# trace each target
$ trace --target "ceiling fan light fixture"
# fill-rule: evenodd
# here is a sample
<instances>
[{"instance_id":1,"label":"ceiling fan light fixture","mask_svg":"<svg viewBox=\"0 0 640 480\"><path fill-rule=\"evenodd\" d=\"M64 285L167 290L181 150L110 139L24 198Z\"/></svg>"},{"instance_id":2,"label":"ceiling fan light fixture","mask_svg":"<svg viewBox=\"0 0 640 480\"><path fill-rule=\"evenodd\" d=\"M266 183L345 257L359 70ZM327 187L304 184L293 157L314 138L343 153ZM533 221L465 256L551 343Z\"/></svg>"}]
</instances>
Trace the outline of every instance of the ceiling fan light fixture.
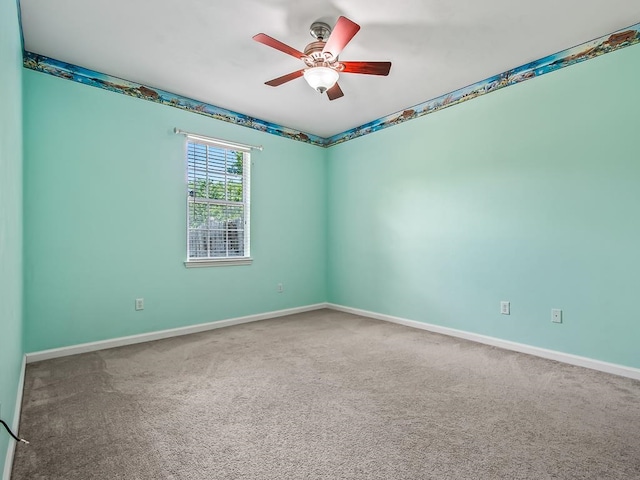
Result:
<instances>
[{"instance_id":1,"label":"ceiling fan light fixture","mask_svg":"<svg viewBox=\"0 0 640 480\"><path fill-rule=\"evenodd\" d=\"M337 71L331 68L323 66L319 66L310 68L304 71L304 78L310 86L319 92L323 93L335 85L339 77L339 75Z\"/></svg>"},{"instance_id":2,"label":"ceiling fan light fixture","mask_svg":"<svg viewBox=\"0 0 640 480\"><path fill-rule=\"evenodd\" d=\"M344 48L360 29L359 25L341 15L332 30L325 22L313 22L310 32L316 41L309 43L302 52L264 33L255 34L253 39L258 42L294 57L305 65L303 68L265 82L267 86L276 87L304 76L307 83L315 90L322 94L326 92L328 100L335 100L345 95L337 82L341 73L385 76L389 74L392 62L350 61L338 61L339 56Z\"/></svg>"}]
</instances>

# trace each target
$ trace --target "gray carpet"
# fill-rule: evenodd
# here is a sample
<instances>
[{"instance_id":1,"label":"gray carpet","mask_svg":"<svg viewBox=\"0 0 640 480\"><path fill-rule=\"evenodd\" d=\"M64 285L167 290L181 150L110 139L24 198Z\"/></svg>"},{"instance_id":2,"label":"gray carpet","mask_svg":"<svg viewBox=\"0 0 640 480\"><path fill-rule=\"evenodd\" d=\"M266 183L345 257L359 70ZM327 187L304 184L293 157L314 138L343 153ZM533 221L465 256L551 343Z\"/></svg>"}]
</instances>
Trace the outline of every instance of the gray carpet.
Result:
<instances>
[{"instance_id":1,"label":"gray carpet","mask_svg":"<svg viewBox=\"0 0 640 480\"><path fill-rule=\"evenodd\" d=\"M328 310L322 310L192 335L30 364L27 369L20 434L32 441L31 446L17 446L12 480L61 479L226 479L640 479L640 382L392 324Z\"/></svg>"}]
</instances>

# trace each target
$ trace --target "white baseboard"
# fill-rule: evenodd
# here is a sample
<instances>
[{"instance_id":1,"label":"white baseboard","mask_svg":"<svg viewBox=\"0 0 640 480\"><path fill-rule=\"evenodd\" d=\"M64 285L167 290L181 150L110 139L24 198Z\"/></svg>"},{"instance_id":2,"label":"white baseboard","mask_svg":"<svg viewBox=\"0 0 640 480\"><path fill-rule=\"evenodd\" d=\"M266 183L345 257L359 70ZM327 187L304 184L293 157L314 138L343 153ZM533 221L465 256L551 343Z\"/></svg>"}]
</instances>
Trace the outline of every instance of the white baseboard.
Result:
<instances>
[{"instance_id":1,"label":"white baseboard","mask_svg":"<svg viewBox=\"0 0 640 480\"><path fill-rule=\"evenodd\" d=\"M640 380L640 369L623 365L615 364L580 356L519 343L456 329L426 323L330 303L319 303L317 304L275 311L195 325L88 343L30 353L25 354L27 363L122 346L162 339L206 331L224 327L274 318L326 308L416 328L476 342L574 365L630 378ZM22 386L19 392L19 398L22 399ZM24 382L24 371L20 381ZM5 472L4 480L8 480Z\"/></svg>"},{"instance_id":2,"label":"white baseboard","mask_svg":"<svg viewBox=\"0 0 640 480\"><path fill-rule=\"evenodd\" d=\"M640 369L606 362L589 358L514 342L492 337L450 328L378 313L329 303L325 307L335 310L399 324L450 336L464 339L509 350L532 355L565 363L639 380L640 380Z\"/></svg>"},{"instance_id":3,"label":"white baseboard","mask_svg":"<svg viewBox=\"0 0 640 480\"><path fill-rule=\"evenodd\" d=\"M310 305L252 315L182 327L111 339L52 349L34 352L26 354L26 362L29 363L67 356L151 341L201 332L240 324L253 322L316 310L328 307L326 303Z\"/></svg>"},{"instance_id":4,"label":"white baseboard","mask_svg":"<svg viewBox=\"0 0 640 480\"><path fill-rule=\"evenodd\" d=\"M23 358L17 391L16 400L12 425L12 430L18 435L23 395L26 367L26 356ZM10 480L14 455L15 451L16 443L12 438L9 443L5 460L3 476L2 477L3 480Z\"/></svg>"}]
</instances>

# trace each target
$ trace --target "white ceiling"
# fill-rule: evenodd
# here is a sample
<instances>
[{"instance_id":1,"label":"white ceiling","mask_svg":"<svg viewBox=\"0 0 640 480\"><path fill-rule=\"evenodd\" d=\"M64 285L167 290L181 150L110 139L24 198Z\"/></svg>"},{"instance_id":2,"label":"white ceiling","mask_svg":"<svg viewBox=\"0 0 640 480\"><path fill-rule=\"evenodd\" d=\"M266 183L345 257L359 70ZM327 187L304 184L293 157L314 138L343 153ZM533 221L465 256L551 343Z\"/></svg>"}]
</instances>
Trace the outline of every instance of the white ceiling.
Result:
<instances>
[{"instance_id":1,"label":"white ceiling","mask_svg":"<svg viewBox=\"0 0 640 480\"><path fill-rule=\"evenodd\" d=\"M490 0L399 0L390 1L354 0L184 0L180 1L114 0L99 2L83 0L20 0L25 50L177 94L308 133L328 137L535 60L640 22L640 0L538 0L534 1ZM252 40L253 35L263 32L301 51L313 38L308 34L311 23L319 19L333 25L341 14L359 24L362 28L340 55L340 60L391 61L393 65L389 77L342 74L339 82L346 96L332 101L312 90L301 77L278 87L265 86L264 82L304 67L301 61Z\"/></svg>"}]
</instances>

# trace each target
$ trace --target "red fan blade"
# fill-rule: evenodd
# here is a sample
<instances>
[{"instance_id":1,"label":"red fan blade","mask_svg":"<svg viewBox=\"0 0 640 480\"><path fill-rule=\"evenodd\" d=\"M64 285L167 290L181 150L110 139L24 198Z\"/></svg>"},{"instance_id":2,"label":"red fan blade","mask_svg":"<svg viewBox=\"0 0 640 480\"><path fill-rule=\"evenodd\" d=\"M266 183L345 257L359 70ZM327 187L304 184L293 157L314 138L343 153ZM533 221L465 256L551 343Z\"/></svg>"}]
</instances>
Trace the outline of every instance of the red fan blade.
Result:
<instances>
[{"instance_id":1,"label":"red fan blade","mask_svg":"<svg viewBox=\"0 0 640 480\"><path fill-rule=\"evenodd\" d=\"M335 85L326 91L329 100L334 100L343 96L344 96L344 94L337 82Z\"/></svg>"},{"instance_id":2,"label":"red fan blade","mask_svg":"<svg viewBox=\"0 0 640 480\"><path fill-rule=\"evenodd\" d=\"M271 80L264 84L275 87L283 84L287 82L295 79L303 75L305 69L301 69L301 70L293 72L288 74Z\"/></svg>"},{"instance_id":3,"label":"red fan blade","mask_svg":"<svg viewBox=\"0 0 640 480\"><path fill-rule=\"evenodd\" d=\"M343 49L355 35L359 31L360 26L345 17L341 16L338 20L323 49L323 53L331 53L335 59L340 54Z\"/></svg>"},{"instance_id":4,"label":"red fan blade","mask_svg":"<svg viewBox=\"0 0 640 480\"><path fill-rule=\"evenodd\" d=\"M343 73L353 73L373 75L377 75L388 76L391 66L391 62L369 62L349 61L344 62L340 62L344 67Z\"/></svg>"},{"instance_id":5,"label":"red fan blade","mask_svg":"<svg viewBox=\"0 0 640 480\"><path fill-rule=\"evenodd\" d=\"M305 57L305 54L296 49L285 44L263 33L259 33L252 38L258 42L274 48L299 59Z\"/></svg>"}]
</instances>

